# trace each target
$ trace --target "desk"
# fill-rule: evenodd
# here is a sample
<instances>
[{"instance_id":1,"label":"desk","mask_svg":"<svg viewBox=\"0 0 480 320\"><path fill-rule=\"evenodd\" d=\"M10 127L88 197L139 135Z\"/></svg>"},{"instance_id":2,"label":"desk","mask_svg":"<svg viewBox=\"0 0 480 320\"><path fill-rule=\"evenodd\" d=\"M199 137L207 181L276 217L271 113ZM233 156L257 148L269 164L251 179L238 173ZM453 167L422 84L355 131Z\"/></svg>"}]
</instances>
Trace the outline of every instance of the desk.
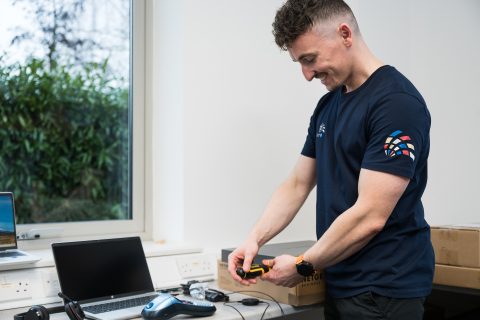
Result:
<instances>
[{"instance_id":1,"label":"desk","mask_svg":"<svg viewBox=\"0 0 480 320\"><path fill-rule=\"evenodd\" d=\"M480 319L480 290L434 284L433 285L432 291L425 303L425 320L441 320L452 319L475 320Z\"/></svg>"},{"instance_id":2,"label":"desk","mask_svg":"<svg viewBox=\"0 0 480 320\"><path fill-rule=\"evenodd\" d=\"M295 319L310 320L320 320L324 319L323 314L323 306L320 304L310 306L298 307L294 307L284 304L280 304L285 313L283 317L278 305L274 301L259 299L269 304L269 307L265 314L264 319L284 319L291 320ZM238 312L231 307L225 306L223 302L215 303L217 310L211 317L202 317L197 319L214 320L238 320L242 319ZM244 306L239 303L232 303L242 314L246 320L259 320L267 305L262 303L257 306ZM5 320L12 320L14 315L18 313L25 312L29 308L21 308L17 309L4 310L0 311L0 319ZM63 313L49 315L51 320L68 320L67 314ZM236 301L248 297L248 296L240 294L233 294L229 297L232 301ZM195 319L190 316L183 315L179 315L171 319L175 320L186 319ZM46 305L46 307L51 307L54 305ZM177 297L181 299L185 299L181 296Z\"/></svg>"}]
</instances>

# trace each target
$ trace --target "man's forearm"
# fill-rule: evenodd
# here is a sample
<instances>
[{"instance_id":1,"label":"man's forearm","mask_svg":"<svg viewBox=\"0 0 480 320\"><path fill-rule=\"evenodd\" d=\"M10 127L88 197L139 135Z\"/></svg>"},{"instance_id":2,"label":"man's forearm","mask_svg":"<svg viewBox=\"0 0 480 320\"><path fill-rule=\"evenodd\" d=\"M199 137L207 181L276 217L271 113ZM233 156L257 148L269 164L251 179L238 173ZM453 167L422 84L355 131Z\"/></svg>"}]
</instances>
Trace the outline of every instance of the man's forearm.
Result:
<instances>
[{"instance_id":1,"label":"man's forearm","mask_svg":"<svg viewBox=\"0 0 480 320\"><path fill-rule=\"evenodd\" d=\"M290 179L286 181L276 190L268 204L263 214L246 240L256 242L258 246L262 246L286 227L293 219L305 201L313 187L300 185L294 180Z\"/></svg>"},{"instance_id":2,"label":"man's forearm","mask_svg":"<svg viewBox=\"0 0 480 320\"><path fill-rule=\"evenodd\" d=\"M382 225L381 221L375 222L367 218L370 214L355 212L355 210L361 210L354 206L346 211L337 218L331 226L317 242L317 243L304 253L304 259L314 264L317 269L323 269L339 262L354 254L366 245L381 229Z\"/></svg>"}]
</instances>

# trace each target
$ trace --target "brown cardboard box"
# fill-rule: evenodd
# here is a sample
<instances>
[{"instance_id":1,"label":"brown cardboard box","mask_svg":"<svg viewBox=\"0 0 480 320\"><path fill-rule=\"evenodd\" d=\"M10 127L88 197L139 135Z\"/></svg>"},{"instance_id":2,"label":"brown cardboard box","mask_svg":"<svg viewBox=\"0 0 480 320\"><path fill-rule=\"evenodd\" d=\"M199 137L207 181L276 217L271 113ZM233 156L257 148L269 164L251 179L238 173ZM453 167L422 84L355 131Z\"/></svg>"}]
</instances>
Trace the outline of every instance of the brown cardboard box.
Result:
<instances>
[{"instance_id":1,"label":"brown cardboard box","mask_svg":"<svg viewBox=\"0 0 480 320\"><path fill-rule=\"evenodd\" d=\"M296 306L300 306L313 304L323 302L325 297L325 284L323 278L323 274L318 274L314 276L306 278L303 282L292 288L277 286L272 283L258 279L257 283L253 285L247 286L242 285L234 280L228 271L227 263L222 261L218 261L218 276L217 283L219 287L224 290L235 291L245 291L244 294L254 296L263 299L267 299L272 300L268 296L261 294L262 292L271 296L279 302ZM261 293L251 292L248 290L258 291Z\"/></svg>"},{"instance_id":2,"label":"brown cardboard box","mask_svg":"<svg viewBox=\"0 0 480 320\"><path fill-rule=\"evenodd\" d=\"M476 289L480 289L480 268L472 268L435 264L435 273L433 283L438 284L459 287Z\"/></svg>"},{"instance_id":3,"label":"brown cardboard box","mask_svg":"<svg viewBox=\"0 0 480 320\"><path fill-rule=\"evenodd\" d=\"M431 228L431 238L435 253L435 262L438 264L458 266L469 267L475 267L480 268L480 224L470 224L472 225L458 226L440 226Z\"/></svg>"}]
</instances>

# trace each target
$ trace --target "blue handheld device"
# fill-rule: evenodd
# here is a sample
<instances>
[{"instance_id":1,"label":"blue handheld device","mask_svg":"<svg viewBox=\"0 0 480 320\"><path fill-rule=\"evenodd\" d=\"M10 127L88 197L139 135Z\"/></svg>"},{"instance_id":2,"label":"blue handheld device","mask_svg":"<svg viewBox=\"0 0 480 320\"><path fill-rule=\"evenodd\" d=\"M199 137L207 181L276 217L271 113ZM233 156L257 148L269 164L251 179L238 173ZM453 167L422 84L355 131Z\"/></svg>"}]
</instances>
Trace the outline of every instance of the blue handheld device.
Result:
<instances>
[{"instance_id":1,"label":"blue handheld device","mask_svg":"<svg viewBox=\"0 0 480 320\"><path fill-rule=\"evenodd\" d=\"M187 314L187 315L203 317L212 315L217 310L214 304L209 302L181 300L169 294L161 293L161 294L145 306L141 314L144 319L149 320L166 320L180 314Z\"/></svg>"}]
</instances>

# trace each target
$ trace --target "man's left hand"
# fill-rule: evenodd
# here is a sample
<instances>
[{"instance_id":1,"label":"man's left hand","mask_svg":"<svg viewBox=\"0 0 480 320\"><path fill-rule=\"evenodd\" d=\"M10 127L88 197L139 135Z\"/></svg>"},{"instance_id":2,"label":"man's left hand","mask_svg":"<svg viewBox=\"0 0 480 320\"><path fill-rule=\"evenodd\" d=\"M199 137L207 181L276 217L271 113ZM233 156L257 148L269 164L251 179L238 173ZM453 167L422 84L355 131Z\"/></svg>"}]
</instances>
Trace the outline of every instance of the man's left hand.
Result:
<instances>
[{"instance_id":1,"label":"man's left hand","mask_svg":"<svg viewBox=\"0 0 480 320\"><path fill-rule=\"evenodd\" d=\"M270 260L263 260L262 263L270 267L272 269L260 277L263 280L269 281L277 285L288 287L293 287L295 286L304 280L304 277L298 274L296 268L296 257L289 255L282 255Z\"/></svg>"}]
</instances>

